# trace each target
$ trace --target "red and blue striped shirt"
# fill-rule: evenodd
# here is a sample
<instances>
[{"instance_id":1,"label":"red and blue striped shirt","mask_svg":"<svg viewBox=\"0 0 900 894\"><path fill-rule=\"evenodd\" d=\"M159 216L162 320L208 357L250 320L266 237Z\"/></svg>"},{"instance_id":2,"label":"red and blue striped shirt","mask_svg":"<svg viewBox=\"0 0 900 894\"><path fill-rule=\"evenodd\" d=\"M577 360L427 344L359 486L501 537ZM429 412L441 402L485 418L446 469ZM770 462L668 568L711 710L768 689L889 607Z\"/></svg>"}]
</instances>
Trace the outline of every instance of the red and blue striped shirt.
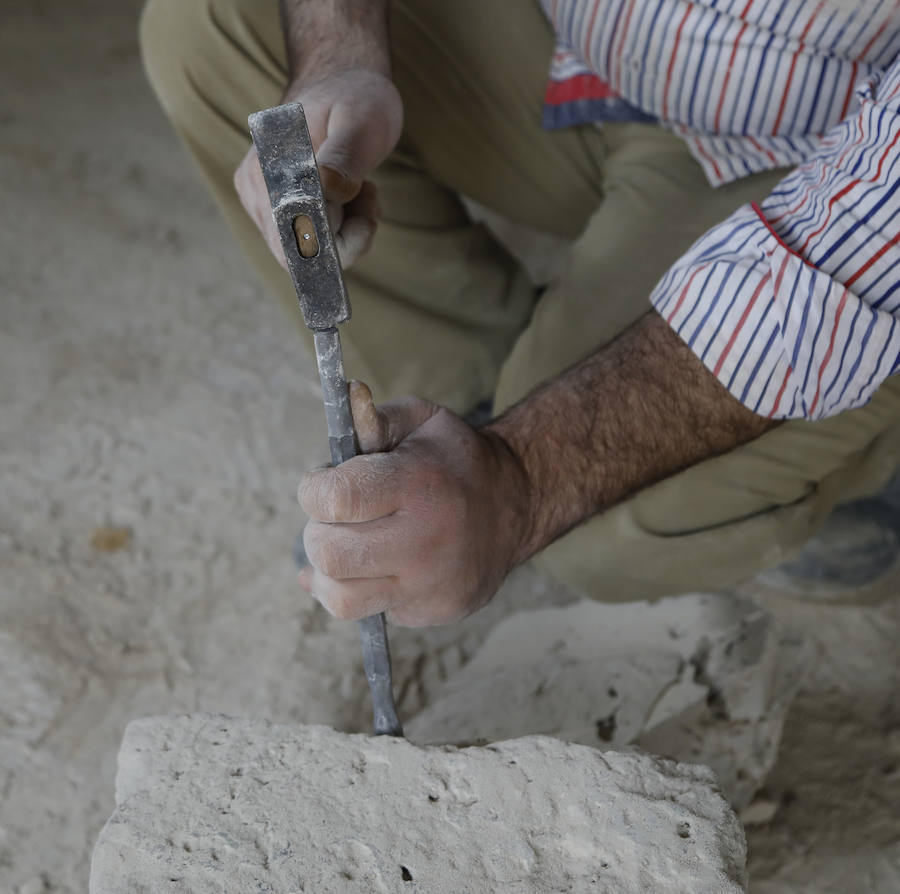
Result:
<instances>
[{"instance_id":1,"label":"red and blue striped shirt","mask_svg":"<svg viewBox=\"0 0 900 894\"><path fill-rule=\"evenodd\" d=\"M546 97L545 122L550 127L605 120L655 120L682 136L714 185L766 169L797 166L760 205L746 206L702 237L659 283L650 298L654 306L736 398L760 414L778 418L822 418L867 402L882 381L900 366L900 55L900 0L542 0L560 38Z\"/></svg>"}]
</instances>

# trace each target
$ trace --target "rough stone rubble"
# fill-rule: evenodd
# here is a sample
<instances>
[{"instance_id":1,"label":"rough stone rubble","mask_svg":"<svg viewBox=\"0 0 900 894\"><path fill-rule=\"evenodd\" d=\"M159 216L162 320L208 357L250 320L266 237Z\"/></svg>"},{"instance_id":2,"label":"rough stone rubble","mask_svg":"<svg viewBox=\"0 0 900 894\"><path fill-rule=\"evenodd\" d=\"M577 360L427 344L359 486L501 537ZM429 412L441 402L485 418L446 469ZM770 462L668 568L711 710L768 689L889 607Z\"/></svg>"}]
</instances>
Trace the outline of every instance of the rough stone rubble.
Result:
<instances>
[{"instance_id":1,"label":"rough stone rubble","mask_svg":"<svg viewBox=\"0 0 900 894\"><path fill-rule=\"evenodd\" d=\"M778 629L771 614L751 600L723 595L695 594L658 601L613 605L584 601L569 606L518 613L496 625L476 656L436 692L425 709L407 723L407 737L422 743L484 743L537 732L603 749L622 749L634 744L651 753L712 767L725 795L738 810L748 805L775 762L784 721L809 659L803 642Z\"/></svg>"}]
</instances>

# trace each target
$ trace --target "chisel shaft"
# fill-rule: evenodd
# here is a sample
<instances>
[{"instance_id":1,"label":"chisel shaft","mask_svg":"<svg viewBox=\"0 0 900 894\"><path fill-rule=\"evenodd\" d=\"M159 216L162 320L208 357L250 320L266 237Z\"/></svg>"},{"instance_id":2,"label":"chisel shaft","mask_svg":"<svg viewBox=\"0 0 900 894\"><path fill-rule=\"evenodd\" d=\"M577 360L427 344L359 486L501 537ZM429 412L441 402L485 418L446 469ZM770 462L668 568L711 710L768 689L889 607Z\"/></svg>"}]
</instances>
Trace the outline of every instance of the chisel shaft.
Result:
<instances>
[{"instance_id":1,"label":"chisel shaft","mask_svg":"<svg viewBox=\"0 0 900 894\"><path fill-rule=\"evenodd\" d=\"M314 343L323 394L332 464L336 466L357 455L357 441L349 399L348 385L344 373L340 338L337 327L314 332ZM360 620L359 625L365 671L372 697L375 735L402 736L402 729L393 699L391 662L384 614L379 614Z\"/></svg>"}]
</instances>

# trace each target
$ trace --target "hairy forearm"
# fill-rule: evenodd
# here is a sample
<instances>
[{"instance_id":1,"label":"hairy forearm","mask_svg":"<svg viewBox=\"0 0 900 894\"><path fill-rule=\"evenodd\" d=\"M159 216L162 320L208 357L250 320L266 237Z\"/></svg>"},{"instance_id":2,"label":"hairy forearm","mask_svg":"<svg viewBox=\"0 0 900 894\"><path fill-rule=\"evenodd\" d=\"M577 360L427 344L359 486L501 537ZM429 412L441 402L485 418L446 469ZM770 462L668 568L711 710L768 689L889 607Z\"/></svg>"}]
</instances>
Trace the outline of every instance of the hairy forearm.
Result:
<instances>
[{"instance_id":1,"label":"hairy forearm","mask_svg":"<svg viewBox=\"0 0 900 894\"><path fill-rule=\"evenodd\" d=\"M387 18L388 0L279 0L291 82L312 80L338 70L362 68L373 70L385 75L390 75L390 60Z\"/></svg>"},{"instance_id":2,"label":"hairy forearm","mask_svg":"<svg viewBox=\"0 0 900 894\"><path fill-rule=\"evenodd\" d=\"M541 388L486 428L506 442L520 469L526 521L518 562L526 559L582 521L651 484L704 459L722 454L761 435L776 424L751 412L730 395L669 326L654 312L650 312L605 348Z\"/></svg>"}]
</instances>

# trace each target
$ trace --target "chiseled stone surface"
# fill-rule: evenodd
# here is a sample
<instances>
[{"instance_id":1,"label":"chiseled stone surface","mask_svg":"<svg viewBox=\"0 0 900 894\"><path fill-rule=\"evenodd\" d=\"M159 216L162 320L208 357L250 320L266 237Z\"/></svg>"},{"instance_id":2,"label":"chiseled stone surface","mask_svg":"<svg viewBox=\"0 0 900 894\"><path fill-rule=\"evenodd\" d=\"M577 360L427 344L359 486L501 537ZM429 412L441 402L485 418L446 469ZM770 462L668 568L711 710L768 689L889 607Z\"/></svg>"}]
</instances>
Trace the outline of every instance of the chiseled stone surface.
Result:
<instances>
[{"instance_id":1,"label":"chiseled stone surface","mask_svg":"<svg viewBox=\"0 0 900 894\"><path fill-rule=\"evenodd\" d=\"M679 894L729 894L745 890L745 842L739 821L715 788L711 770L634 753L607 752L546 737L521 738L485 747L418 747L404 740L342 734L322 726L292 726L206 715L140 719L128 727L119 757L115 811L100 836L92 863L90 894L265 892L424 892L428 894L585 892Z\"/></svg>"}]
</instances>

